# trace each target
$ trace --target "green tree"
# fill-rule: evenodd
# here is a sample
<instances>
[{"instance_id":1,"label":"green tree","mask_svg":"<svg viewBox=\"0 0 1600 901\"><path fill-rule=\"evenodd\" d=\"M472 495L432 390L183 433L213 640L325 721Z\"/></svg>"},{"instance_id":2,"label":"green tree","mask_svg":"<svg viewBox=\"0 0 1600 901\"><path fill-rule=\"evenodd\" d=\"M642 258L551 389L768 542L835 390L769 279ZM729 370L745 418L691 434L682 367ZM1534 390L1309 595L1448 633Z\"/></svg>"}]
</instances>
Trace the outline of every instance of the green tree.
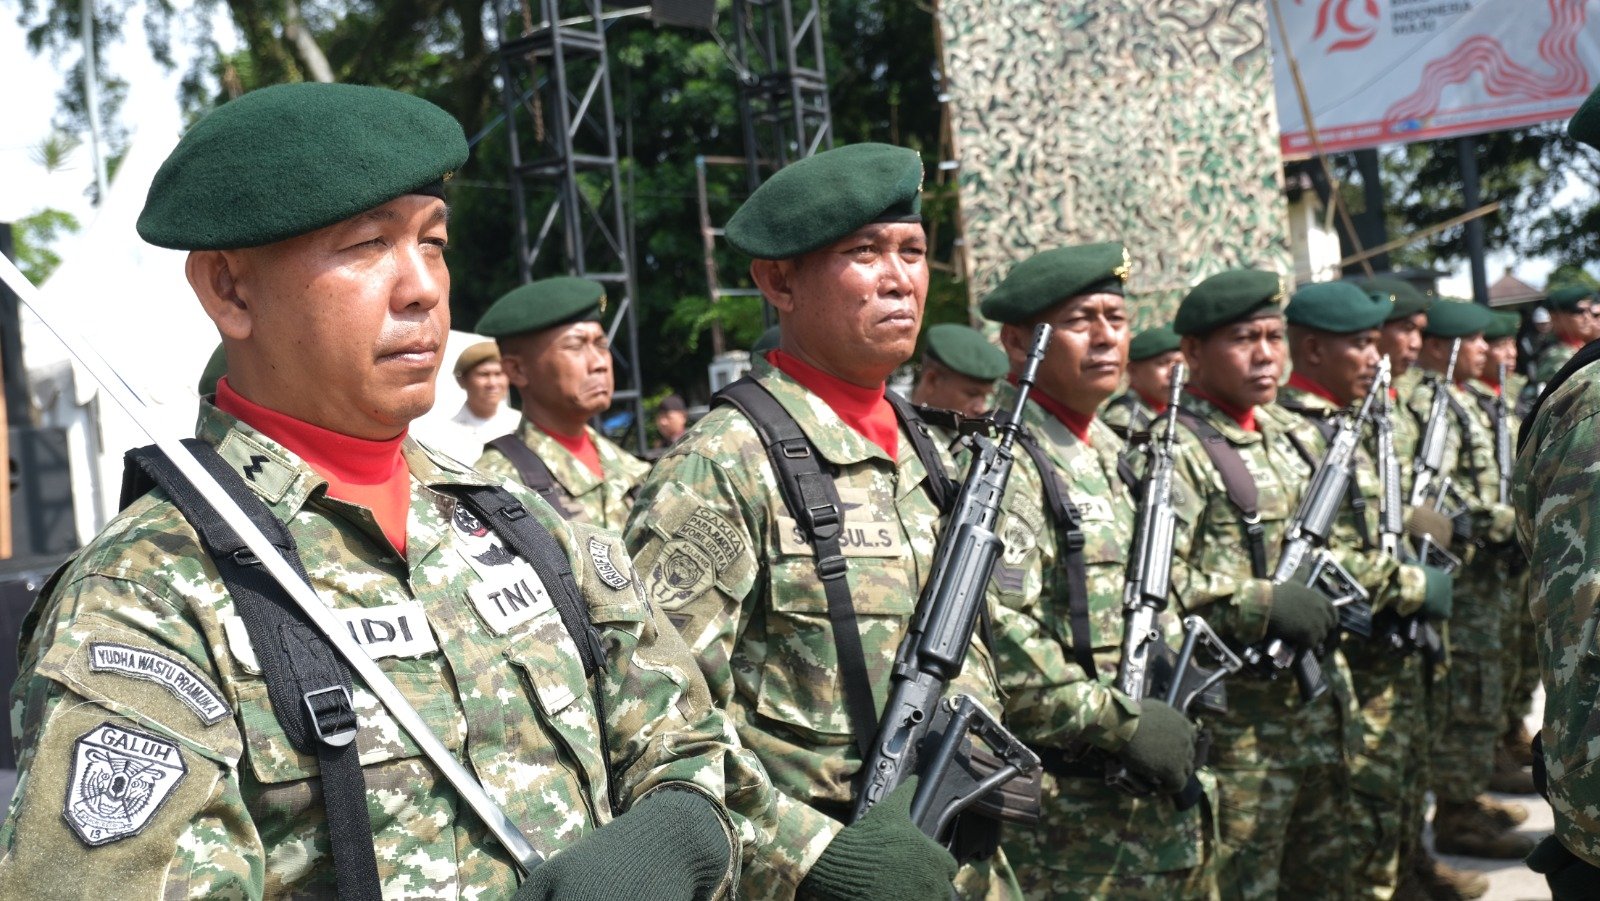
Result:
<instances>
[{"instance_id":1,"label":"green tree","mask_svg":"<svg viewBox=\"0 0 1600 901\"><path fill-rule=\"evenodd\" d=\"M25 276L35 285L43 283L60 264L60 258L53 248L62 237L77 233L81 229L77 219L69 213L54 209L45 209L21 219L12 224L16 263Z\"/></svg>"}]
</instances>

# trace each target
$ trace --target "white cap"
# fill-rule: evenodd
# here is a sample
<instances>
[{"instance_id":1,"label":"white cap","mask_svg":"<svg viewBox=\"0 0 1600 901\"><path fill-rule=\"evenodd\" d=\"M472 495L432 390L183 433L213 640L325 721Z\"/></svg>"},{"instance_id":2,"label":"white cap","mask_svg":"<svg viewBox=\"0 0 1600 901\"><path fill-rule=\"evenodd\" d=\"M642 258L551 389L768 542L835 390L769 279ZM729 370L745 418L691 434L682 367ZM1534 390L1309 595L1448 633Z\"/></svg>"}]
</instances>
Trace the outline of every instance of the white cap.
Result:
<instances>
[{"instance_id":1,"label":"white cap","mask_svg":"<svg viewBox=\"0 0 1600 901\"><path fill-rule=\"evenodd\" d=\"M1540 306L1534 309L1531 314L1531 319L1534 324L1548 324L1551 320L1550 313L1544 307Z\"/></svg>"}]
</instances>

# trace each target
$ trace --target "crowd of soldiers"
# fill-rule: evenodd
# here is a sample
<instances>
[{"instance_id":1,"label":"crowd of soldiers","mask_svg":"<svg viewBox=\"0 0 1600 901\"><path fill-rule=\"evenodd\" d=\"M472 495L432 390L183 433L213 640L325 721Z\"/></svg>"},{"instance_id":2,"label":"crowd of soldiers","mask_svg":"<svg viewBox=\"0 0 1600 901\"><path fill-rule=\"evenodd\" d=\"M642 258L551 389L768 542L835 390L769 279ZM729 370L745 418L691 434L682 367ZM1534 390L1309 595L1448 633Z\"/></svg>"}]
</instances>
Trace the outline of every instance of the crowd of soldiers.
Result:
<instances>
[{"instance_id":1,"label":"crowd of soldiers","mask_svg":"<svg viewBox=\"0 0 1600 901\"><path fill-rule=\"evenodd\" d=\"M613 395L603 285L575 277L545 278L505 294L474 327L491 340L456 362L470 401L458 423L490 437L474 462L408 437L407 426L429 409L449 319L444 183L468 155L461 128L437 106L395 92L344 85L287 85L244 94L191 128L157 175L138 228L150 243L189 251L188 281L223 338L226 368L203 399L192 453L337 618L384 685L353 677L343 644L297 613L232 527L152 453L132 456L122 514L50 580L24 629L14 706L20 780L0 835L0 895L33 897L934 898L1468 898L1487 886L1435 860L1422 838L1430 796L1438 851L1534 861L1561 898L1591 897L1597 874L1595 800L1562 791L1593 784L1594 610L1559 607L1596 593L1570 558L1574 532L1596 541L1588 507L1590 381L1568 381L1557 357L1600 333L1587 295L1553 300L1558 338L1534 379L1553 385L1512 484L1517 318L1381 277L1287 287L1276 272L1228 269L1191 288L1170 324L1131 334L1128 251L1118 242L1052 248L1017 262L980 305L999 343L963 326L921 327L929 275L918 153L882 144L847 145L791 164L755 191L725 229L780 323L753 356L753 371L690 426L675 398L653 466L632 457L589 425ZM927 829L916 777L865 804L860 795L888 694L907 674L901 651L950 530L952 500L1002 427L1010 478L992 498L999 549L948 683L1036 762L943 826ZM1545 742L1560 842L1535 848L1514 829L1527 812L1485 792L1530 789L1534 748L1522 726L1539 673L1535 644L1581 688L1549 687L1565 728ZM924 343L914 404L885 389ZM473 396L508 389L520 400L515 427ZM1132 652L1153 660L1149 681L1129 673ZM975 740L960 766L988 773ZM1600 140L1599 108L1577 137Z\"/></svg>"}]
</instances>

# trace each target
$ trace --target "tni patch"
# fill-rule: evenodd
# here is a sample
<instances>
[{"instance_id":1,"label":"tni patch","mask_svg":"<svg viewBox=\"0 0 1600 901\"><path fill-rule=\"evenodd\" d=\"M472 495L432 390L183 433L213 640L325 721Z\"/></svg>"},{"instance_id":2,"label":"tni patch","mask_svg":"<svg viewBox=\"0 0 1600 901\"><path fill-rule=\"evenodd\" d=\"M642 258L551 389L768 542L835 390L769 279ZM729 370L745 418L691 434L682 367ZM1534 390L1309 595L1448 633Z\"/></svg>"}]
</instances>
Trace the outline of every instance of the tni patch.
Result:
<instances>
[{"instance_id":1,"label":"tni patch","mask_svg":"<svg viewBox=\"0 0 1600 901\"><path fill-rule=\"evenodd\" d=\"M187 774L178 745L166 739L106 722L80 737L74 744L74 758L62 815L80 839L89 846L103 845L141 832Z\"/></svg>"}]
</instances>

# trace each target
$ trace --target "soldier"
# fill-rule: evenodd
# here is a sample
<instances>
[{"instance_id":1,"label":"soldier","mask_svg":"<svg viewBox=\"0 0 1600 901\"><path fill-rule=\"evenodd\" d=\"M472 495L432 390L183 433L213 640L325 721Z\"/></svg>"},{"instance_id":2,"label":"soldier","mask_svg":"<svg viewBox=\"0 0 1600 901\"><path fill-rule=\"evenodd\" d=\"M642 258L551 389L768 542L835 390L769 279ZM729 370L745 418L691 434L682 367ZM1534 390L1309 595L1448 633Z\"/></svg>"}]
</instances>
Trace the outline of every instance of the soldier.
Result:
<instances>
[{"instance_id":1,"label":"soldier","mask_svg":"<svg viewBox=\"0 0 1600 901\"><path fill-rule=\"evenodd\" d=\"M463 465L407 439L407 425L429 408L449 322L444 181L469 153L461 127L439 107L395 91L341 84L299 84L265 88L223 105L190 129L157 173L137 229L153 245L188 250L187 277L227 345L228 374L202 408L196 434L230 496L278 531L310 584L466 769L547 859L518 890L518 871L464 800L365 685L340 686L344 667L306 625L263 631L250 619L285 604L242 553L218 553L214 525L181 512L198 498L157 489L136 500L54 577L31 614L12 706L20 731L19 786L0 834L0 882L13 894L127 898L331 896L354 897L699 897L728 893L737 875L736 834L721 807L726 778L759 782L759 767L747 768L671 624L647 603L618 536L563 520L525 489L498 489ZM487 495L540 532L489 527L472 513ZM511 586L546 586L544 603L496 603ZM547 553L510 552L510 533L545 536Z\"/></svg>"},{"instance_id":2,"label":"soldier","mask_svg":"<svg viewBox=\"0 0 1600 901\"><path fill-rule=\"evenodd\" d=\"M1554 812L1555 834L1544 839L1528 861L1531 868L1544 874L1556 901L1591 899L1600 880L1600 737L1600 719L1594 715L1594 699L1600 695L1600 606L1593 574L1600 551L1600 521L1594 516L1595 472L1597 462L1600 385L1594 365L1586 365L1565 382L1551 385L1522 434L1513 488L1518 534L1531 562L1529 600L1538 637L1541 675L1547 692L1541 737L1548 796ZM1600 93L1592 93L1568 126L1575 140L1600 149ZM1582 357L1592 359L1592 349L1586 347Z\"/></svg>"},{"instance_id":3,"label":"soldier","mask_svg":"<svg viewBox=\"0 0 1600 901\"><path fill-rule=\"evenodd\" d=\"M1433 689L1434 725L1432 787L1436 797L1434 820L1435 847L1439 852L1500 859L1523 857L1532 846L1526 838L1509 830L1526 818L1526 810L1499 804L1484 795L1491 771L1494 745L1505 723L1499 651L1502 598L1497 558L1504 556L1513 525L1513 511L1497 502L1498 484L1492 426L1462 386L1480 369L1488 347L1482 336L1493 318L1486 307L1468 302L1440 300L1430 307L1418 364L1424 373L1407 402L1422 434L1435 391L1445 390L1455 463L1443 473L1451 481L1444 505L1454 516L1455 550L1466 562L1457 576L1450 636L1450 664ZM1442 377L1456 341L1460 341L1453 384L1445 387Z\"/></svg>"},{"instance_id":4,"label":"soldier","mask_svg":"<svg viewBox=\"0 0 1600 901\"><path fill-rule=\"evenodd\" d=\"M1451 579L1445 571L1401 564L1378 553L1378 504L1382 486L1375 449L1357 453L1351 499L1336 526L1335 540L1360 550L1364 568L1351 570L1372 597L1378 627L1370 640L1352 636L1342 644L1359 708L1363 742L1350 764L1355 815L1351 821L1354 885L1359 896L1391 897L1401 882L1402 824L1408 822L1412 783L1422 778L1415 741L1425 741L1426 703L1423 662L1417 648L1392 643L1384 633L1395 634L1400 618L1424 610L1430 622L1442 622L1450 617ZM1286 311L1292 374L1278 401L1281 406L1306 418L1328 440L1341 419L1370 392L1377 369L1381 328L1395 305L1386 294L1369 294L1348 282L1312 283L1296 292Z\"/></svg>"},{"instance_id":5,"label":"soldier","mask_svg":"<svg viewBox=\"0 0 1600 901\"><path fill-rule=\"evenodd\" d=\"M1527 767L1532 764L1531 736L1527 731L1526 718L1531 712L1533 695L1538 683L1536 643L1527 604L1526 560L1518 548L1511 548L1499 558L1503 600L1501 645L1505 704L1505 730L1496 745L1493 772L1489 785L1492 791L1528 794L1535 791ZM1514 437L1521 425L1520 412L1513 409L1526 389L1527 379L1515 371L1517 350L1516 337L1521 320L1516 313L1502 310L1494 312L1494 318L1485 334L1489 349L1478 378L1467 385L1483 414L1494 424L1504 414L1506 434ZM1496 461L1499 466L1500 444L1496 442ZM1504 385L1499 380L1501 371L1505 373ZM1513 460L1502 463L1509 470Z\"/></svg>"},{"instance_id":6,"label":"soldier","mask_svg":"<svg viewBox=\"0 0 1600 901\"><path fill-rule=\"evenodd\" d=\"M737 404L717 405L673 446L644 481L626 533L652 602L673 620L697 656L716 703L728 711L744 743L763 761L778 790L776 839L747 853L742 891L752 898L793 897L911 899L947 896L958 862L902 815L879 832L848 826L858 770L874 735L895 652L907 630L940 534L940 499L950 495L948 454L923 432L909 403L886 392L885 379L914 353L928 284L927 245L920 218L922 162L914 150L859 143L791 163L764 183L728 221L728 242L753 258L751 276L781 319L780 345L757 360ZM977 640L952 691L967 693L994 712L1000 709L989 651ZM963 894L983 895L999 857L962 870ZM761 819L771 802L731 786L730 809ZM785 490L822 491L815 507L795 509L784 501ZM764 447L762 434L795 434L781 447L781 472Z\"/></svg>"},{"instance_id":7,"label":"soldier","mask_svg":"<svg viewBox=\"0 0 1600 901\"><path fill-rule=\"evenodd\" d=\"M1537 358L1530 380L1537 393L1584 344L1600 335L1600 320L1593 306L1595 291L1582 285L1567 285L1552 289L1548 297L1554 338Z\"/></svg>"},{"instance_id":8,"label":"soldier","mask_svg":"<svg viewBox=\"0 0 1600 901\"><path fill-rule=\"evenodd\" d=\"M1034 325L1047 321L1056 327L1023 415L1024 437L1007 492L1001 533L1007 548L992 580L1003 607L994 624L996 662L1007 701L1006 722L1045 760L1044 811L1038 827L1006 829L1006 851L1028 898L1215 898L1214 796L1180 809L1173 795L1192 775L1195 725L1158 698L1132 699L1105 684L1117 674L1123 637L1123 589L1135 524L1136 500L1118 473L1122 443L1093 413L1119 385L1128 332L1123 287L1128 274L1126 250L1116 242L1047 250L1017 264L981 305L985 316L1003 323L1000 334L1015 376L1021 373ZM1153 778L1164 790L1137 798L1107 785L1108 763L1115 759ZM1015 388L1003 384L996 405L1009 411L1015 401ZM1169 615L1162 624L1173 630L1177 620Z\"/></svg>"},{"instance_id":9,"label":"soldier","mask_svg":"<svg viewBox=\"0 0 1600 901\"><path fill-rule=\"evenodd\" d=\"M988 408L995 381L1008 373L1006 354L977 331L964 325L945 323L928 328L922 367L912 395L912 403L955 412L966 417L980 417Z\"/></svg>"},{"instance_id":10,"label":"soldier","mask_svg":"<svg viewBox=\"0 0 1600 901\"><path fill-rule=\"evenodd\" d=\"M492 340L472 344L458 356L452 371L456 381L468 396L459 411L440 430L441 448L457 458L466 461L476 460L482 453L486 442L515 430L520 418L518 412L506 404L509 382L502 366L498 347Z\"/></svg>"},{"instance_id":11,"label":"soldier","mask_svg":"<svg viewBox=\"0 0 1600 901\"><path fill-rule=\"evenodd\" d=\"M476 332L497 339L504 371L519 396L522 418L515 432L491 440L474 466L480 473L519 482L535 490L566 518L620 531L626 520L633 493L650 468L590 427L587 421L609 408L614 388L609 342L600 322L606 305L604 287L588 279L564 276L539 280L512 290L496 301L477 323Z\"/></svg>"},{"instance_id":12,"label":"soldier","mask_svg":"<svg viewBox=\"0 0 1600 901\"><path fill-rule=\"evenodd\" d=\"M664 450L679 438L687 428L688 420L687 406L680 395L670 394L658 405L655 416L656 429L660 439L659 448Z\"/></svg>"},{"instance_id":13,"label":"soldier","mask_svg":"<svg viewBox=\"0 0 1600 901\"><path fill-rule=\"evenodd\" d=\"M1299 649L1318 646L1336 623L1336 613L1328 598L1293 579L1275 585L1271 577L1284 532L1313 470L1289 436L1296 431L1307 445L1318 440L1303 421L1274 404L1283 362L1282 282L1276 273L1235 269L1205 279L1184 297L1174 323L1190 375L1177 435L1176 469L1181 477L1173 579L1185 612L1202 614L1223 638L1241 648L1278 638ZM1214 733L1210 761L1219 785L1221 850L1219 883L1224 896L1244 898L1295 897L1344 898L1348 893L1349 868L1347 832L1349 819L1347 758L1355 737L1354 713L1343 659L1336 650L1322 661L1333 690L1312 702L1303 701L1292 678L1267 679L1260 670L1228 679L1226 714L1207 721Z\"/></svg>"},{"instance_id":14,"label":"soldier","mask_svg":"<svg viewBox=\"0 0 1600 901\"><path fill-rule=\"evenodd\" d=\"M1165 411L1172 369L1183 358L1179 348L1179 338L1168 324L1141 331L1130 340L1127 373L1127 389L1107 402L1098 417L1122 439L1127 441L1131 434L1147 430L1151 423Z\"/></svg>"}]
</instances>

